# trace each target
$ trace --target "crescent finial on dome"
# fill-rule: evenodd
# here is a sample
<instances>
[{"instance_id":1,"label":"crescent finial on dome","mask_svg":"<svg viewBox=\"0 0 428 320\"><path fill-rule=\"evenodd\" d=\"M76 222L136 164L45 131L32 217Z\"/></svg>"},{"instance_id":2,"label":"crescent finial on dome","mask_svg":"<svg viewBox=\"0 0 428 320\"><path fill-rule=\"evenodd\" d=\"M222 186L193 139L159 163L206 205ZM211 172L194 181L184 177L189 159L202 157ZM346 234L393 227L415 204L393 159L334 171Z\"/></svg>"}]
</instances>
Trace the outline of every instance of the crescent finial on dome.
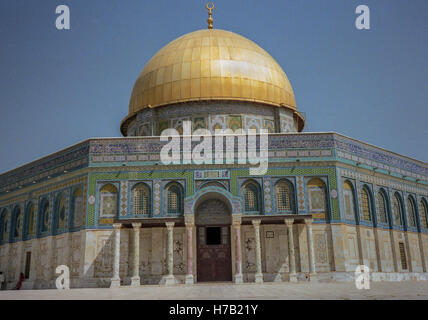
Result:
<instances>
[{"instance_id":1,"label":"crescent finial on dome","mask_svg":"<svg viewBox=\"0 0 428 320\"><path fill-rule=\"evenodd\" d=\"M208 29L213 29L213 24L212 11L215 7L213 3L211 1L206 4L206 8L208 11L208 15L209 17L207 21L208 23Z\"/></svg>"}]
</instances>

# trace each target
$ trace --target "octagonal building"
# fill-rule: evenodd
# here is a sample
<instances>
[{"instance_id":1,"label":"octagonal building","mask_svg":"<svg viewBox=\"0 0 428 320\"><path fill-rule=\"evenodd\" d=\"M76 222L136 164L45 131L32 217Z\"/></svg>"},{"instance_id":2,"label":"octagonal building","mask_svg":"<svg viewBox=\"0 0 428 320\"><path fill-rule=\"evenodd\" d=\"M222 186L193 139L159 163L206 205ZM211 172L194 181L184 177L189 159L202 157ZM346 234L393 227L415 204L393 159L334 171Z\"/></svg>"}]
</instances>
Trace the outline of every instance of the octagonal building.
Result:
<instances>
[{"instance_id":1,"label":"octagonal building","mask_svg":"<svg viewBox=\"0 0 428 320\"><path fill-rule=\"evenodd\" d=\"M16 286L20 273L24 274L23 288L55 288L56 267L64 264L70 269L71 287L111 287L156 284L172 285L214 281L247 282L353 280L357 265L368 266L374 280L428 279L428 164L333 132L312 133L303 131L305 118L298 108L291 84L281 66L262 48L250 40L233 32L216 29L206 29L189 33L167 44L146 65L135 82L129 105L129 114L119 123L123 137L90 139L0 175L0 269L6 276L8 289ZM223 160L232 155L231 161L219 161L219 154L211 161L195 161L188 152L198 145L199 138L187 143L189 132L204 132L204 138L220 129L229 134L220 137L222 142L233 141L230 149L221 151ZM162 160L161 152L173 138L180 152L169 164ZM263 152L267 157L267 170L261 174L252 174L250 169ZM250 138L245 134L253 131L258 151L245 147ZM177 135L161 141L160 136L165 129L174 129ZM209 143L215 149L215 138Z\"/></svg>"}]
</instances>

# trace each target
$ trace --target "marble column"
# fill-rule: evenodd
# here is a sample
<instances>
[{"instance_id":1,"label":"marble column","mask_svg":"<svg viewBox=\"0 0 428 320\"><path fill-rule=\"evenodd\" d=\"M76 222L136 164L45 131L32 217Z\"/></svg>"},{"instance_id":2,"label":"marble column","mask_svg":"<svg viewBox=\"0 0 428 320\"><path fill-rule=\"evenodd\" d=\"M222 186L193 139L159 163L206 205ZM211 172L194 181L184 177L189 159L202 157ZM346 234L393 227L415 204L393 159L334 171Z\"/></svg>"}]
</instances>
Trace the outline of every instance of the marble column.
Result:
<instances>
[{"instance_id":1,"label":"marble column","mask_svg":"<svg viewBox=\"0 0 428 320\"><path fill-rule=\"evenodd\" d=\"M111 284L110 288L116 288L120 287L121 283L120 274L119 275L120 267L120 230L122 225L119 223L115 223L114 225L113 223L114 233L114 254L113 273L113 277L111 280Z\"/></svg>"},{"instance_id":2,"label":"marble column","mask_svg":"<svg viewBox=\"0 0 428 320\"><path fill-rule=\"evenodd\" d=\"M140 240L140 229L142 225L141 223L132 223L133 231L133 243L134 247L133 254L133 274L131 280L131 286L136 287L140 286L139 265L140 267L140 246L139 248Z\"/></svg>"},{"instance_id":3,"label":"marble column","mask_svg":"<svg viewBox=\"0 0 428 320\"><path fill-rule=\"evenodd\" d=\"M235 240L235 268L234 283L243 283L242 266L242 261L241 240L241 217L240 217L233 220L233 224Z\"/></svg>"},{"instance_id":4,"label":"marble column","mask_svg":"<svg viewBox=\"0 0 428 320\"><path fill-rule=\"evenodd\" d=\"M168 274L165 278L165 285L169 286L170 285L174 285L176 284L176 280L173 274L173 267L174 269L173 262L173 230L175 223L173 222L166 222L166 224L168 235L168 252L167 256Z\"/></svg>"},{"instance_id":5,"label":"marble column","mask_svg":"<svg viewBox=\"0 0 428 320\"><path fill-rule=\"evenodd\" d=\"M186 227L187 239L187 273L185 279L185 283L186 285L190 285L194 284L193 269L193 235L194 223L189 221L185 223Z\"/></svg>"},{"instance_id":6,"label":"marble column","mask_svg":"<svg viewBox=\"0 0 428 320\"><path fill-rule=\"evenodd\" d=\"M287 226L288 250L289 248L289 281L292 282L297 282L296 264L295 259L294 242L293 229L294 219L285 219L285 223Z\"/></svg>"},{"instance_id":7,"label":"marble column","mask_svg":"<svg viewBox=\"0 0 428 320\"><path fill-rule=\"evenodd\" d=\"M252 225L253 223L255 233L256 249L256 260L257 272L255 276L255 283L259 283L259 284L263 283L262 263L261 260L261 253L260 232L260 226L261 220L252 220Z\"/></svg>"},{"instance_id":8,"label":"marble column","mask_svg":"<svg viewBox=\"0 0 428 320\"><path fill-rule=\"evenodd\" d=\"M309 252L308 258L309 258L310 281L315 282L317 281L315 263L315 258L313 242L312 225L312 219L305 219L306 228L307 232L308 252Z\"/></svg>"}]
</instances>

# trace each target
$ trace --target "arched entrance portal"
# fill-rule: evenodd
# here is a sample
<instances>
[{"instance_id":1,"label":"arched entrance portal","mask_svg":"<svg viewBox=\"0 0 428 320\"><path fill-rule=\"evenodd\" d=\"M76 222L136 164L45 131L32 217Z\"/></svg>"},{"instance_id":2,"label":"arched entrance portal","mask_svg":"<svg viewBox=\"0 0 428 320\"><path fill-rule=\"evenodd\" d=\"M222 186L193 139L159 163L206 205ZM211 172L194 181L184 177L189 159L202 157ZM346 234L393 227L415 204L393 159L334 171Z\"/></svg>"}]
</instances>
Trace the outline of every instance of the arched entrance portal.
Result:
<instances>
[{"instance_id":1,"label":"arched entrance portal","mask_svg":"<svg viewBox=\"0 0 428 320\"><path fill-rule=\"evenodd\" d=\"M199 282L212 281L232 281L232 275L230 226L231 224L231 210L224 201L212 198L201 201L197 207L195 221L197 229L197 278Z\"/></svg>"}]
</instances>

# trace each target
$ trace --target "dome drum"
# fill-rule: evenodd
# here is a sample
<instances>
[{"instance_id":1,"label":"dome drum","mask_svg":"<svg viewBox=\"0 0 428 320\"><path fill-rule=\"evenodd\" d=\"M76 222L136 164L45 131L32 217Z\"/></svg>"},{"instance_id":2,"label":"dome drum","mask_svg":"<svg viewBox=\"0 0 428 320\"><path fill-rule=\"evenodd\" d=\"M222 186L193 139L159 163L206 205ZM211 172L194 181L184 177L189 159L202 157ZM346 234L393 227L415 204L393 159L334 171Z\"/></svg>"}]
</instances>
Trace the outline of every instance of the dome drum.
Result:
<instances>
[{"instance_id":1,"label":"dome drum","mask_svg":"<svg viewBox=\"0 0 428 320\"><path fill-rule=\"evenodd\" d=\"M156 108L147 108L140 111L132 118L128 118L126 124L122 126L124 136L158 136L164 128L175 128L181 135L182 125L183 121L192 121L192 131L198 129L208 129L211 133L218 129L244 129L242 130L255 129L258 133L261 129L265 129L270 133L289 133L301 131L302 121L301 115L296 112L286 108L280 108L265 104L236 101L202 101L194 102L178 103Z\"/></svg>"}]
</instances>

